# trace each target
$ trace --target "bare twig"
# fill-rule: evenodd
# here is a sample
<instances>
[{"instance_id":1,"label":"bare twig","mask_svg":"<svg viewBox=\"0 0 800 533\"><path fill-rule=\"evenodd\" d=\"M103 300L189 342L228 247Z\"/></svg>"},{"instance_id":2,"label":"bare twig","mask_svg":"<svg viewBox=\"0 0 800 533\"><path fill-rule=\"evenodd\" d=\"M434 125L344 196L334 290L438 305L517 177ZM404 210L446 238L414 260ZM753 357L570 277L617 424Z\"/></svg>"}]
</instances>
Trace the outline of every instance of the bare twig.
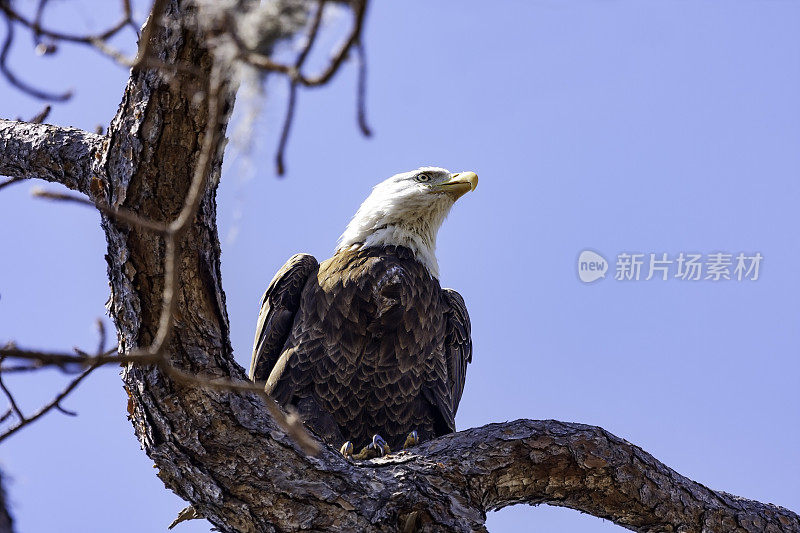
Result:
<instances>
[{"instance_id":1,"label":"bare twig","mask_svg":"<svg viewBox=\"0 0 800 533\"><path fill-rule=\"evenodd\" d=\"M32 21L24 17L18 12L11 8L7 0L0 2L0 11L6 15L7 20L19 23L31 30L37 38L44 36L54 40L82 44L92 44L92 41L101 40L107 40L113 37L123 29L128 26L133 22L131 5L129 1L122 1L123 10L123 14L119 21L107 29L99 33L83 35L68 34L48 29L41 25L41 20L46 2L40 2L34 20Z\"/></svg>"},{"instance_id":2,"label":"bare twig","mask_svg":"<svg viewBox=\"0 0 800 533\"><path fill-rule=\"evenodd\" d=\"M51 106L46 104L42 110L42 111L29 120L30 123L41 124L48 117L51 110Z\"/></svg>"},{"instance_id":3,"label":"bare twig","mask_svg":"<svg viewBox=\"0 0 800 533\"><path fill-rule=\"evenodd\" d=\"M305 45L297 57L295 63L295 69L299 72L303 65L307 57L314 45L318 34L325 6L327 0L319 0L316 12L308 31Z\"/></svg>"},{"instance_id":4,"label":"bare twig","mask_svg":"<svg viewBox=\"0 0 800 533\"><path fill-rule=\"evenodd\" d=\"M302 67L316 40L326 2L326 0L319 0L315 15L308 32L305 45L297 57L293 68L292 73L289 77L290 82L288 99L285 116L276 155L276 167L278 176L282 176L285 172L284 155L293 119L297 95L297 88L298 80Z\"/></svg>"},{"instance_id":5,"label":"bare twig","mask_svg":"<svg viewBox=\"0 0 800 533\"><path fill-rule=\"evenodd\" d=\"M39 2L35 13L34 20L34 24L37 26L33 30L35 44L39 44L41 40L41 33L38 28L40 27L42 19L44 14L44 10L49 0L39 0Z\"/></svg>"},{"instance_id":6,"label":"bare twig","mask_svg":"<svg viewBox=\"0 0 800 533\"><path fill-rule=\"evenodd\" d=\"M149 220L141 217L124 208L112 207L104 203L94 202L83 197L71 194L48 191L40 188L35 188L30 192L34 197L60 201L76 203L94 207L113 219L130 225L148 230L163 235L167 234L168 230L167 226L162 223Z\"/></svg>"},{"instance_id":7,"label":"bare twig","mask_svg":"<svg viewBox=\"0 0 800 533\"><path fill-rule=\"evenodd\" d=\"M361 33L366 12L367 0L353 0L351 7L354 13L353 20L353 26L349 35L324 71L316 76L305 78L304 85L311 86L318 86L326 84L336 73L343 62L348 56L351 49L360 38Z\"/></svg>"},{"instance_id":8,"label":"bare twig","mask_svg":"<svg viewBox=\"0 0 800 533\"><path fill-rule=\"evenodd\" d=\"M57 404L53 407L57 410L63 414L74 417L78 416L78 413L74 411L66 409L59 404Z\"/></svg>"},{"instance_id":9,"label":"bare twig","mask_svg":"<svg viewBox=\"0 0 800 533\"><path fill-rule=\"evenodd\" d=\"M35 369L51 366L63 368L69 365L79 365L85 367L116 363L121 364L131 363L140 364L153 364L158 362L158 358L153 356L138 354L116 354L117 348L95 355L90 355L83 353L48 352L44 351L22 349L15 347L2 347L0 351L0 356L4 358L32 361Z\"/></svg>"},{"instance_id":10,"label":"bare twig","mask_svg":"<svg viewBox=\"0 0 800 533\"><path fill-rule=\"evenodd\" d=\"M56 101L64 101L69 99L72 95L71 91L60 93L51 93L40 90L20 80L7 65L8 57L9 52L14 39L14 23L10 16L6 18L6 35L0 53L0 71L13 86L27 94L38 99ZM8 9L5 2L0 2L0 10L5 11Z\"/></svg>"},{"instance_id":11,"label":"bare twig","mask_svg":"<svg viewBox=\"0 0 800 533\"><path fill-rule=\"evenodd\" d=\"M356 55L358 63L357 109L357 122L361 131L364 136L369 137L373 134L367 122L366 113L366 88L367 72L366 53L363 45L360 40L355 45Z\"/></svg>"},{"instance_id":12,"label":"bare twig","mask_svg":"<svg viewBox=\"0 0 800 533\"><path fill-rule=\"evenodd\" d=\"M15 400L12 394L9 390L4 383L2 379L2 375L0 375L0 388L7 398L9 402L14 413L16 414L20 421L24 421L25 417Z\"/></svg>"},{"instance_id":13,"label":"bare twig","mask_svg":"<svg viewBox=\"0 0 800 533\"><path fill-rule=\"evenodd\" d=\"M0 434L0 443L7 438L54 409L59 411L68 416L77 416L77 413L61 406L60 402L74 390L84 378L96 369L106 364L123 362L130 357L119 355L111 355L117 353L117 348L104 352L106 338L105 327L99 318L97 322L99 337L98 350L93 357L76 348L77 354L46 352L20 349L12 343L8 343L4 347L0 347L0 389L6 396L13 411L19 419L17 423ZM18 405L13 395L2 381L3 374L9 371L31 371L47 367L55 366L63 370L69 365L81 365L84 369L82 373L71 381L68 386L30 417L26 417ZM32 361L30 365L1 365L7 359L18 359ZM135 360L140 363L154 362L155 358L140 357ZM4 415L0 423L9 417Z\"/></svg>"},{"instance_id":14,"label":"bare twig","mask_svg":"<svg viewBox=\"0 0 800 533\"><path fill-rule=\"evenodd\" d=\"M51 410L59 407L59 403L75 389L80 383L84 379L98 367L95 365L87 369L69 383L66 388L59 393L53 400L41 408L28 418L22 417L18 423L0 434L0 443L26 426L34 422Z\"/></svg>"},{"instance_id":15,"label":"bare twig","mask_svg":"<svg viewBox=\"0 0 800 533\"><path fill-rule=\"evenodd\" d=\"M285 74L301 85L308 87L318 87L329 82L339 70L352 49L360 39L365 17L367 10L367 0L354 0L351 4L353 12L353 25L347 37L331 59L327 67L317 74L312 76L306 76L294 65L287 65L273 61L270 57L251 50L236 36L235 32L231 32L231 36L239 49L239 59L250 65L263 70ZM301 56L308 54L309 46L313 41L309 40L300 52Z\"/></svg>"},{"instance_id":16,"label":"bare twig","mask_svg":"<svg viewBox=\"0 0 800 533\"><path fill-rule=\"evenodd\" d=\"M5 374L18 373L29 372L37 370L42 367L34 364L21 364L19 365L6 365L0 366L0 374Z\"/></svg>"},{"instance_id":17,"label":"bare twig","mask_svg":"<svg viewBox=\"0 0 800 533\"><path fill-rule=\"evenodd\" d=\"M33 20L29 19L13 8L9 0L0 0L0 11L4 16L7 27L6 37L0 53L0 70L10 83L27 94L43 100L62 101L69 99L72 95L71 91L63 93L51 93L37 89L19 79L10 69L7 64L7 57L15 36L15 24L19 24L32 32L37 51L44 54L54 53L57 49L55 43L60 42L89 45L102 53L123 64L131 63L124 56L109 45L109 41L127 27L131 28L138 35L137 25L133 19L133 13L130 0L121 0L121 16L117 22L101 32L77 35L51 30L43 25L43 19L50 0L39 0ZM156 6L161 5L163 13L163 1L156 0ZM50 41L46 43L42 42L43 37Z\"/></svg>"},{"instance_id":18,"label":"bare twig","mask_svg":"<svg viewBox=\"0 0 800 533\"><path fill-rule=\"evenodd\" d=\"M306 42L292 65L282 64L274 61L270 57L251 50L234 31L230 31L230 36L239 49L239 60L262 70L279 73L288 76L290 83L288 101L275 158L277 174L282 176L285 171L284 155L294 115L297 95L297 86L314 87L325 85L336 74L352 48L356 49L359 62L357 100L357 114L360 131L366 136L371 136L371 131L367 124L365 99L366 85L366 70L364 49L360 42L367 5L367 0L354 0L351 5L353 12L353 25L349 34L324 70L313 76L307 76L302 73L302 67L312 48L317 37L326 0L320 0L306 38ZM228 26L234 27L230 20Z\"/></svg>"},{"instance_id":19,"label":"bare twig","mask_svg":"<svg viewBox=\"0 0 800 533\"><path fill-rule=\"evenodd\" d=\"M293 81L289 81L289 87L288 98L284 120L275 157L276 171L279 176L283 176L285 172L284 156L286 147L288 143L288 138L293 120L296 100L297 88L297 84Z\"/></svg>"},{"instance_id":20,"label":"bare twig","mask_svg":"<svg viewBox=\"0 0 800 533\"><path fill-rule=\"evenodd\" d=\"M347 37L332 58L324 70L315 75L309 76L303 74L297 65L288 65L275 62L269 57L249 49L241 39L236 36L235 32L231 32L231 36L239 48L239 59L259 69L281 73L287 75L301 85L308 87L315 87L324 85L336 74L352 48L359 42L366 13L367 0L353 0L350 7L353 11L353 25ZM301 58L307 55L310 49L309 45L314 43L310 38L300 53Z\"/></svg>"},{"instance_id":21,"label":"bare twig","mask_svg":"<svg viewBox=\"0 0 800 533\"><path fill-rule=\"evenodd\" d=\"M98 329L98 342L97 355L101 354L105 352L106 336L106 332L104 322L99 317L96 321L96 325Z\"/></svg>"}]
</instances>

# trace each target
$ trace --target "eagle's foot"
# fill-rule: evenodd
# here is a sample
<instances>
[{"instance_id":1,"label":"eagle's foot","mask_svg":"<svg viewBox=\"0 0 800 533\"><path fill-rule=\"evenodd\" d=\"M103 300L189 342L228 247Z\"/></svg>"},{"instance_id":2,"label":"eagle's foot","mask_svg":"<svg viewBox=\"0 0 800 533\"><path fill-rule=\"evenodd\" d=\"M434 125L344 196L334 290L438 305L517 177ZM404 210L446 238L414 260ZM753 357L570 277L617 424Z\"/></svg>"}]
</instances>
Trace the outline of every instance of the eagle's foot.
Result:
<instances>
[{"instance_id":1,"label":"eagle's foot","mask_svg":"<svg viewBox=\"0 0 800 533\"><path fill-rule=\"evenodd\" d=\"M404 443L403 448L404 450L417 445L420 441L418 434L416 430L409 433Z\"/></svg>"},{"instance_id":2,"label":"eagle's foot","mask_svg":"<svg viewBox=\"0 0 800 533\"><path fill-rule=\"evenodd\" d=\"M358 454L352 455L352 459L363 460L368 460L387 455L391 452L390 448L384 439L379 434L375 434L370 444L362 449Z\"/></svg>"},{"instance_id":3,"label":"eagle's foot","mask_svg":"<svg viewBox=\"0 0 800 533\"><path fill-rule=\"evenodd\" d=\"M353 443L350 441L346 441L342 446L340 449L340 453L346 458L350 458L353 456L353 452L354 448Z\"/></svg>"}]
</instances>

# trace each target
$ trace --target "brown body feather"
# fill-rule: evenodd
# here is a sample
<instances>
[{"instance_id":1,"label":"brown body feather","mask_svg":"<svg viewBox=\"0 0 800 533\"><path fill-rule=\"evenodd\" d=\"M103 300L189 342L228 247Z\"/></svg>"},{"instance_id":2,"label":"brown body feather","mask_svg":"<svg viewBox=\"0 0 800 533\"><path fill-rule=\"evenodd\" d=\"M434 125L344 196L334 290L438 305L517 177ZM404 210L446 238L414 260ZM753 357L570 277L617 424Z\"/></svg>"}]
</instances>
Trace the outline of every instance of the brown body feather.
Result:
<instances>
[{"instance_id":1,"label":"brown body feather","mask_svg":"<svg viewBox=\"0 0 800 533\"><path fill-rule=\"evenodd\" d=\"M308 426L337 448L344 440L352 440L357 447L368 443L374 433L380 433L394 449L401 446L408 432L417 430L422 440L455 431L454 418L463 389L466 367L471 357L470 323L462 297L454 291L441 288L438 282L407 248L389 246L336 252L332 258L318 265L313 256L295 255L274 278L262 301L251 367L251 379L267 381L266 389L281 405L294 404Z\"/></svg>"}]
</instances>

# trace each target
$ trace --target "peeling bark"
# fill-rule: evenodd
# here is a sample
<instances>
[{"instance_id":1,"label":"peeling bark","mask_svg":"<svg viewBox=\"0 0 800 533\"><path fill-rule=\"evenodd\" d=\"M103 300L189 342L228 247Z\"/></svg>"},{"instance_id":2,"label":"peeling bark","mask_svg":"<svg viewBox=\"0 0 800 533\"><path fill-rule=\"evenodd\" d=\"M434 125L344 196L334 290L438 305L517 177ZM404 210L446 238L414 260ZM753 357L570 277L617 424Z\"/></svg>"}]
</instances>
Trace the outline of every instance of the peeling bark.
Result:
<instances>
[{"instance_id":1,"label":"peeling bark","mask_svg":"<svg viewBox=\"0 0 800 533\"><path fill-rule=\"evenodd\" d=\"M487 512L518 503L560 505L589 513L637 531L800 531L800 517L788 510L714 491L679 475L637 447L596 427L552 421L518 421L472 429L427 442L410 452L355 465L325 446L317 457L307 457L270 418L259 396L178 385L156 367L128 366L122 374L129 397L129 415L144 450L154 462L165 485L187 501L222 532L315 530L390 531L482 531ZM105 138L67 128L0 121L0 173L15 177L41 177L88 194L92 176L103 179L105 200L156 221L170 222L179 212L191 180L209 113L203 100L195 97L209 81L179 74L179 83L168 83L152 70L134 69L119 109ZM215 194L221 163L225 130L236 87L226 86L224 121L218 125L221 140L198 215L180 246L180 280L174 329L168 347L172 362L177 368L202 375L246 380L245 371L233 360L220 267L220 247L216 224ZM103 218L111 293L109 305L123 353L149 345L157 332L164 279L164 242L157 235ZM153 33L152 52L165 63L187 62L208 73L211 59L194 29L170 27ZM189 2L170 0L166 19L180 20ZM284 34L298 30L287 26Z\"/></svg>"}]
</instances>

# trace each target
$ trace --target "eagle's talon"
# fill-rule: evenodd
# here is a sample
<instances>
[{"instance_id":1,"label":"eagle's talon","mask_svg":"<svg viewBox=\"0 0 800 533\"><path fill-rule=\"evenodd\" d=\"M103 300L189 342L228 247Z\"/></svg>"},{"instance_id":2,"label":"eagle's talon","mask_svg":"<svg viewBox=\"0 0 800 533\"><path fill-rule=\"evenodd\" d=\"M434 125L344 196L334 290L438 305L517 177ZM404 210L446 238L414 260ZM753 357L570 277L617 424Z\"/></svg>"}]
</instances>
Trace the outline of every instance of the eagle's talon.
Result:
<instances>
[{"instance_id":1,"label":"eagle's talon","mask_svg":"<svg viewBox=\"0 0 800 533\"><path fill-rule=\"evenodd\" d=\"M404 450L417 445L420 441L418 434L416 430L409 433L404 443L403 448Z\"/></svg>"},{"instance_id":2,"label":"eagle's talon","mask_svg":"<svg viewBox=\"0 0 800 533\"><path fill-rule=\"evenodd\" d=\"M367 460L385 456L391 452L390 448L384 439L379 434L375 434L371 443L362 449L359 453L352 456L353 459L362 460Z\"/></svg>"},{"instance_id":3,"label":"eagle's talon","mask_svg":"<svg viewBox=\"0 0 800 533\"><path fill-rule=\"evenodd\" d=\"M388 455L391 452L390 448L386 442L379 434L375 434L373 437L372 443L368 446L374 448L379 452L380 456Z\"/></svg>"},{"instance_id":4,"label":"eagle's talon","mask_svg":"<svg viewBox=\"0 0 800 533\"><path fill-rule=\"evenodd\" d=\"M353 456L354 447L352 442L350 441L346 441L342 446L340 449L340 453L346 458L352 458Z\"/></svg>"}]
</instances>

